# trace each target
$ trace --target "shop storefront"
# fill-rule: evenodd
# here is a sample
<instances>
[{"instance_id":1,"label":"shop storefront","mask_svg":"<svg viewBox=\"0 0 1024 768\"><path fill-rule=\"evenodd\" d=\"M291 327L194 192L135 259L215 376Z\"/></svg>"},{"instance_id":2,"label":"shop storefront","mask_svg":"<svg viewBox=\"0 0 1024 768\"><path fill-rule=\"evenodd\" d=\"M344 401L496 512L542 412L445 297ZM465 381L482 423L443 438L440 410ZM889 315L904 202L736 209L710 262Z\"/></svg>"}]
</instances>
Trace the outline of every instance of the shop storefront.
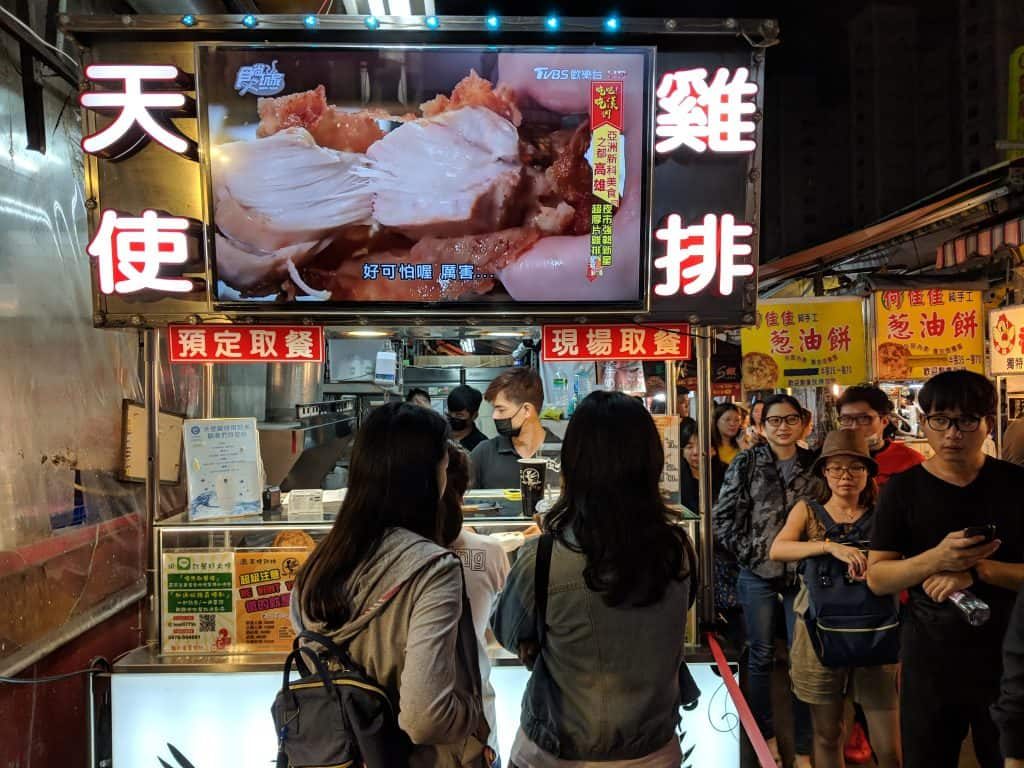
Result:
<instances>
[{"instance_id":1,"label":"shop storefront","mask_svg":"<svg viewBox=\"0 0 1024 768\"><path fill-rule=\"evenodd\" d=\"M332 522L344 495L345 462L362 413L421 384L435 409L457 383L483 390L497 365L534 361L557 367L557 415L568 415L591 380L563 370L588 364L602 386L645 359L664 362L676 382L676 362L694 357L699 415L708 420L712 395L711 342L714 327L752 325L755 315L764 49L778 31L773 22L617 20L613 36L600 20L564 19L554 39L549 19L433 18L249 17L133 18L129 36L120 19L72 18L66 24L86 49L86 87L82 94L95 325L139 329L145 342L146 384L141 418L132 419L133 471L145 479L151 544L147 645L118 662L112 675L114 764L253 765L272 761L277 747L268 711L292 637L288 611L294 574ZM680 517L701 547L701 603L689 629L693 673L705 696L683 723L694 764L738 765L735 712L701 642L696 618L712 618L709 509ZM530 523L515 489L476 489L467 499L467 523L514 548ZM490 648L504 753L514 733L526 670L496 646ZM158 395L163 361L201 376L201 395L190 417L162 408ZM679 463L673 387L659 423L670 457L664 482L669 497ZM507 354L473 356L474 342L513 338ZM480 359L439 365L436 353L446 349ZM181 488L181 504L168 504L160 483Z\"/></svg>"}]
</instances>

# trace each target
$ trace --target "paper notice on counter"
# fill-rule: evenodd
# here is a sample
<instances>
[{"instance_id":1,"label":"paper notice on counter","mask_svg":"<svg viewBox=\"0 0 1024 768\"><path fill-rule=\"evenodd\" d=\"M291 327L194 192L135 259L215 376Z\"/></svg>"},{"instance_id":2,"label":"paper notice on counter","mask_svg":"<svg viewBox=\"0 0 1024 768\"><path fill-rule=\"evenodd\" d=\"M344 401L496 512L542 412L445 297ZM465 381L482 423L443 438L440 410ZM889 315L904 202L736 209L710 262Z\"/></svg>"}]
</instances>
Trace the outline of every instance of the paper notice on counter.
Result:
<instances>
[{"instance_id":1,"label":"paper notice on counter","mask_svg":"<svg viewBox=\"0 0 1024 768\"><path fill-rule=\"evenodd\" d=\"M317 489L305 489L301 490L294 490L289 493L289 502L287 510L287 516L290 521L310 521L321 522L324 517L324 491Z\"/></svg>"},{"instance_id":2,"label":"paper notice on counter","mask_svg":"<svg viewBox=\"0 0 1024 768\"><path fill-rule=\"evenodd\" d=\"M666 415L662 414L653 416L657 428L662 442L664 454L664 465L659 485L663 499L669 504L680 504L681 460L681 448L679 444L679 434L680 420L677 415Z\"/></svg>"},{"instance_id":3,"label":"paper notice on counter","mask_svg":"<svg viewBox=\"0 0 1024 768\"><path fill-rule=\"evenodd\" d=\"M162 573L162 652L168 654L226 652L233 649L235 627L233 591L234 552L163 552Z\"/></svg>"},{"instance_id":4,"label":"paper notice on counter","mask_svg":"<svg viewBox=\"0 0 1024 768\"><path fill-rule=\"evenodd\" d=\"M259 514L262 509L259 445L255 418L189 419L185 423L185 456L187 468L189 505L188 512L190 520L236 517Z\"/></svg>"},{"instance_id":5,"label":"paper notice on counter","mask_svg":"<svg viewBox=\"0 0 1024 768\"><path fill-rule=\"evenodd\" d=\"M236 625L238 643L244 652L273 652L290 650L294 634L290 618L290 599L297 571L311 553L309 549L235 552L235 594L237 598Z\"/></svg>"}]
</instances>

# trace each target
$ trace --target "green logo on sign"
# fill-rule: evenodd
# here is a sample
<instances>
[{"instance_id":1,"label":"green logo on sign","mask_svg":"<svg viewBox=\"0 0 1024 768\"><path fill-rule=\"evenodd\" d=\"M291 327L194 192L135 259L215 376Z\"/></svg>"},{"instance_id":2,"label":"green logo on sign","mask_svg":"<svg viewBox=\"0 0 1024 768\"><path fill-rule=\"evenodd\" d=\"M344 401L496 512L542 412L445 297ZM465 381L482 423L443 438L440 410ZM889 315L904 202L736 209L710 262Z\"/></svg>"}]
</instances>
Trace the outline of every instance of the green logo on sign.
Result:
<instances>
[{"instance_id":1,"label":"green logo on sign","mask_svg":"<svg viewBox=\"0 0 1024 768\"><path fill-rule=\"evenodd\" d=\"M177 557L177 569L182 570L190 570L192 562L190 557Z\"/></svg>"}]
</instances>

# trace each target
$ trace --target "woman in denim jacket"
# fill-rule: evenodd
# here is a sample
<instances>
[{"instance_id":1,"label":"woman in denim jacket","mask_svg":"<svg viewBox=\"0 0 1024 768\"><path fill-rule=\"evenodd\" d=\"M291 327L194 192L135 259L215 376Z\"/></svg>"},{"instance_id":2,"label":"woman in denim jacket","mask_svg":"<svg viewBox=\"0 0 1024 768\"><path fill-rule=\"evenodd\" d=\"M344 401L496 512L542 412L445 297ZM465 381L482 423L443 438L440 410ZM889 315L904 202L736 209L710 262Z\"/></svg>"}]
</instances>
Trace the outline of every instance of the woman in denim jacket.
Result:
<instances>
[{"instance_id":1,"label":"woman in denim jacket","mask_svg":"<svg viewBox=\"0 0 1024 768\"><path fill-rule=\"evenodd\" d=\"M511 757L515 768L610 767L678 768L682 756L676 733L680 706L679 675L694 558L688 537L664 504L658 488L664 457L658 430L639 401L618 393L594 392L580 404L568 426L562 452L563 493L545 519L544 528L554 539L550 569L544 648L536 650L535 582L536 538L522 548L491 621L500 644L523 657L536 656Z\"/></svg>"}]
</instances>

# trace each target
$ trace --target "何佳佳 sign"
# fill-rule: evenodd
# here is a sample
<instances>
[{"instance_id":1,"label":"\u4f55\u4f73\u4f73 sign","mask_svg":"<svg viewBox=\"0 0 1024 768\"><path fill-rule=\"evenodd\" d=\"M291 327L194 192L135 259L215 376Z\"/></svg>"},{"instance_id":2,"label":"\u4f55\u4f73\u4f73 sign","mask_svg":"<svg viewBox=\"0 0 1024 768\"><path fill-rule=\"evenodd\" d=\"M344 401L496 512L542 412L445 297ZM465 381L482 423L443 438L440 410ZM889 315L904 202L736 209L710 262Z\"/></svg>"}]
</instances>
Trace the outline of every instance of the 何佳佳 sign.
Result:
<instances>
[{"instance_id":1,"label":"\u4f55\u4f73\u4f73 sign","mask_svg":"<svg viewBox=\"0 0 1024 768\"><path fill-rule=\"evenodd\" d=\"M241 363L264 362L322 363L324 359L323 329L318 326L206 326L172 325L168 328L171 363Z\"/></svg>"},{"instance_id":2,"label":"\u4f55\u4f73\u4f73 sign","mask_svg":"<svg viewBox=\"0 0 1024 768\"><path fill-rule=\"evenodd\" d=\"M862 300L856 297L771 300L759 301L756 326L741 330L743 386L749 390L763 390L784 387L823 386L834 383L852 384L867 380L867 355Z\"/></svg>"},{"instance_id":3,"label":"\u4f55\u4f73\u4f73 sign","mask_svg":"<svg viewBox=\"0 0 1024 768\"><path fill-rule=\"evenodd\" d=\"M1008 306L989 312L989 345L992 375L1017 375L1024 374L1024 306Z\"/></svg>"},{"instance_id":4,"label":"\u4f55\u4f73\u4f73 sign","mask_svg":"<svg viewBox=\"0 0 1024 768\"><path fill-rule=\"evenodd\" d=\"M608 325L564 326L543 326L542 354L545 361L573 360L581 362L611 360L661 360L690 358L691 344L688 325L648 327L633 325Z\"/></svg>"},{"instance_id":5,"label":"\u4f55\u4f73\u4f73 sign","mask_svg":"<svg viewBox=\"0 0 1024 768\"><path fill-rule=\"evenodd\" d=\"M924 289L902 291L894 290L875 292L875 332L878 379L893 381L927 378L947 370L964 369L984 373L984 338L982 297L979 291Z\"/></svg>"}]
</instances>

